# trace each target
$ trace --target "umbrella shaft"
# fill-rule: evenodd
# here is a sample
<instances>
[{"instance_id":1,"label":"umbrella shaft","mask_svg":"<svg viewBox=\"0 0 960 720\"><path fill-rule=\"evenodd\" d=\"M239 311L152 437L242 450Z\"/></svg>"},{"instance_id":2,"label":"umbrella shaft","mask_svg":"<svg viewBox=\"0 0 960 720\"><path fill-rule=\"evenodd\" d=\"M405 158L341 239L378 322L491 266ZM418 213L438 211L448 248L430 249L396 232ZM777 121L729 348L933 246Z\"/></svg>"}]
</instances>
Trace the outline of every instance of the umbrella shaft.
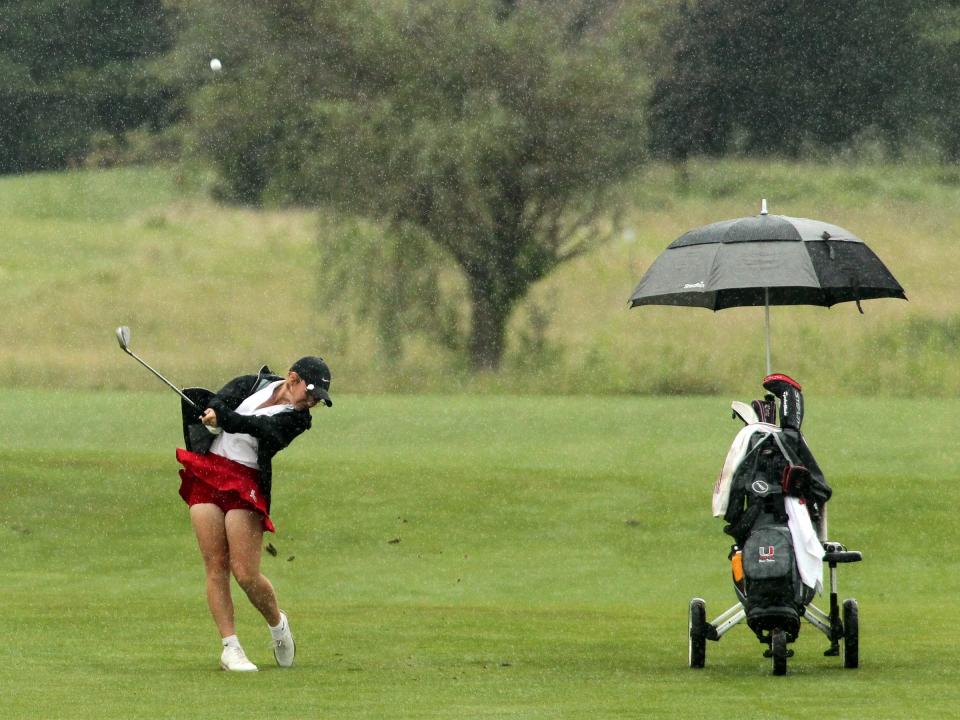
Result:
<instances>
[{"instance_id":1,"label":"umbrella shaft","mask_svg":"<svg viewBox=\"0 0 960 720\"><path fill-rule=\"evenodd\" d=\"M765 328L766 350L766 372L768 376L772 373L771 366L771 351L770 328L769 290L769 288L764 288L765 304Z\"/></svg>"}]
</instances>

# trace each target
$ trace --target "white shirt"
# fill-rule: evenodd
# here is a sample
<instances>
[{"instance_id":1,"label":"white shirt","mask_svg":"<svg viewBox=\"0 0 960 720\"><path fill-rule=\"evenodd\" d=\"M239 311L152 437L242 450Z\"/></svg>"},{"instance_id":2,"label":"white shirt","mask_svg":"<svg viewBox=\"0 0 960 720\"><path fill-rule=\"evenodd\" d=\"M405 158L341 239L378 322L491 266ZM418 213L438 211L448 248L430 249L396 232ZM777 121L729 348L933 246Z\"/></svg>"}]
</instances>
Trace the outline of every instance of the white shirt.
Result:
<instances>
[{"instance_id":1,"label":"white shirt","mask_svg":"<svg viewBox=\"0 0 960 720\"><path fill-rule=\"evenodd\" d=\"M248 434L223 432L214 439L210 452L255 469L259 469L258 460L258 439ZM284 381L280 380L272 383L245 399L235 411L240 415L251 416L271 416L285 411L294 409L292 404L280 404L263 407L258 407L270 398L274 389Z\"/></svg>"}]
</instances>

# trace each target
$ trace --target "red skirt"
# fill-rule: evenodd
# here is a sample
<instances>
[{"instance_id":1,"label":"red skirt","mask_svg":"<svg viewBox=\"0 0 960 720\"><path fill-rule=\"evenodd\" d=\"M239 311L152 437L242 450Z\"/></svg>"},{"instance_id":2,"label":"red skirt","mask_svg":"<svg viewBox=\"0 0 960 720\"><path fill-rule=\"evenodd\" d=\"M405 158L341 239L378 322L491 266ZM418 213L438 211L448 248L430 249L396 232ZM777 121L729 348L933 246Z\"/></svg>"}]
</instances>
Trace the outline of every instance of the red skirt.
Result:
<instances>
[{"instance_id":1,"label":"red skirt","mask_svg":"<svg viewBox=\"0 0 960 720\"><path fill-rule=\"evenodd\" d=\"M199 455L178 447L175 458L184 466L179 472L181 480L179 494L188 505L211 503L217 505L224 513L237 508L261 514L263 530L275 533L275 527L269 517L266 505L258 484L259 471L215 454Z\"/></svg>"}]
</instances>

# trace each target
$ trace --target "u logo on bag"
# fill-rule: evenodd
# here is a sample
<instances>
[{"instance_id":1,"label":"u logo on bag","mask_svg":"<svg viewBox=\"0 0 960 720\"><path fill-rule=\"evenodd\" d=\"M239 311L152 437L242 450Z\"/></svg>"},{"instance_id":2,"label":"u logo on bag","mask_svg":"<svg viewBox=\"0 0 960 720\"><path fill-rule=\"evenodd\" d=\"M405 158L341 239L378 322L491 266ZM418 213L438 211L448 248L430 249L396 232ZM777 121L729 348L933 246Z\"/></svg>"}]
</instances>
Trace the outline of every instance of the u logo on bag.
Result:
<instances>
[{"instance_id":1,"label":"u logo on bag","mask_svg":"<svg viewBox=\"0 0 960 720\"><path fill-rule=\"evenodd\" d=\"M758 548L759 552L759 562L763 563L766 562L775 562L775 546L761 546Z\"/></svg>"}]
</instances>

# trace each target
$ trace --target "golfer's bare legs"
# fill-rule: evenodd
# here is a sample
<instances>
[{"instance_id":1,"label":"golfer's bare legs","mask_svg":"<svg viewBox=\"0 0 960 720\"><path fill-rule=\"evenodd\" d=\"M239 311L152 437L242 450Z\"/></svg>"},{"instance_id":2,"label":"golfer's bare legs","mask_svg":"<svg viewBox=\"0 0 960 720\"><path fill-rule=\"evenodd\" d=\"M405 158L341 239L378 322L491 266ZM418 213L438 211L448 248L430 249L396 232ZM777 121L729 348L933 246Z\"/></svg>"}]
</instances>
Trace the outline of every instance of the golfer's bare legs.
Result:
<instances>
[{"instance_id":1,"label":"golfer's bare legs","mask_svg":"<svg viewBox=\"0 0 960 720\"><path fill-rule=\"evenodd\" d=\"M230 556L225 525L224 513L216 505L203 503L191 506L190 515L204 563L206 574L206 589L208 604L215 623L222 638L235 634L234 608L230 591Z\"/></svg>"},{"instance_id":2,"label":"golfer's bare legs","mask_svg":"<svg viewBox=\"0 0 960 720\"><path fill-rule=\"evenodd\" d=\"M271 626L279 625L281 618L274 589L271 583L260 571L263 530L260 515L251 511L243 510L231 510L226 513L225 524L227 542L229 549L229 566L238 583L254 606L263 616Z\"/></svg>"}]
</instances>

